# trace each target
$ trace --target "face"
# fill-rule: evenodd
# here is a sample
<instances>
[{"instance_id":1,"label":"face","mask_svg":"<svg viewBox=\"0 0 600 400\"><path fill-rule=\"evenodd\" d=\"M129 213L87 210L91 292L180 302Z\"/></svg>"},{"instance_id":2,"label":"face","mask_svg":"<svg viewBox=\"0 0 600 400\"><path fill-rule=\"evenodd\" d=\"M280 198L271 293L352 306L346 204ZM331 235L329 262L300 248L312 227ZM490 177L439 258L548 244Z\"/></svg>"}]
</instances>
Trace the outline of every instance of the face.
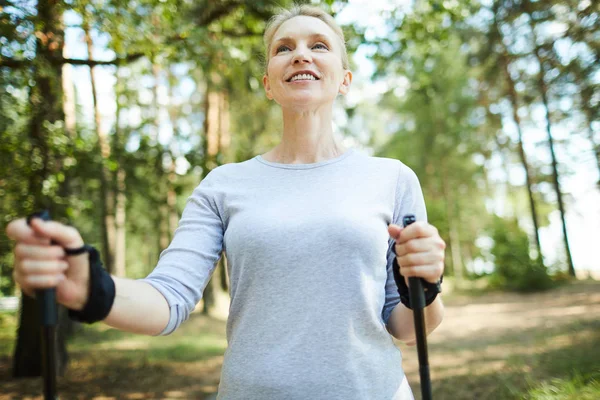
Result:
<instances>
[{"instance_id":1,"label":"face","mask_svg":"<svg viewBox=\"0 0 600 400\"><path fill-rule=\"evenodd\" d=\"M268 99L273 99L283 107L299 109L315 109L328 104L332 104L338 94L346 94L351 83L352 75L350 71L342 69L342 50L340 41L334 31L325 23L318 18L303 16L299 16L290 19L283 23L276 32L271 43L267 73L262 79Z\"/></svg>"}]
</instances>

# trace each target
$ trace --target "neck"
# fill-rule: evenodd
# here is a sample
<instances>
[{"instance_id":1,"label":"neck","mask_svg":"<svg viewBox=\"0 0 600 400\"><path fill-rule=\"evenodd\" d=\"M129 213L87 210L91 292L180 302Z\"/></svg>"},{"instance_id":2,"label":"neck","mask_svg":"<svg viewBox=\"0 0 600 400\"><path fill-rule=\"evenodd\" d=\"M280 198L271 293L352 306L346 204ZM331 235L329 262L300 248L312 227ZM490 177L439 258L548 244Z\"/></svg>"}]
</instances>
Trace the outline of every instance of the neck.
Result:
<instances>
[{"instance_id":1,"label":"neck","mask_svg":"<svg viewBox=\"0 0 600 400\"><path fill-rule=\"evenodd\" d=\"M346 151L342 144L335 140L332 128L332 106L320 109L307 111L300 111L288 109L283 109L283 136L281 142L269 153L275 162L294 164L299 163L315 163L338 157Z\"/></svg>"}]
</instances>

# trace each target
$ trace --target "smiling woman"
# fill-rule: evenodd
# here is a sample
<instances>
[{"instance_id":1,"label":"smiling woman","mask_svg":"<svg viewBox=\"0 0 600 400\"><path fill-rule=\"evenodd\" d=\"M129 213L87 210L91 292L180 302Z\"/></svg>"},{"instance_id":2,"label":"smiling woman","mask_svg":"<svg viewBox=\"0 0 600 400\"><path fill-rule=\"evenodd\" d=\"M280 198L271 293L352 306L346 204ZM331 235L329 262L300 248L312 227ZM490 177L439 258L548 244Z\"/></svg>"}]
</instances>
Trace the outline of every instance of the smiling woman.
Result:
<instances>
[{"instance_id":1,"label":"smiling woman","mask_svg":"<svg viewBox=\"0 0 600 400\"><path fill-rule=\"evenodd\" d=\"M218 400L302 400L306 399L349 400L409 400L413 397L402 368L402 356L391 337L410 343L416 338L410 303L402 304L400 293L405 277L419 277L435 284L443 273L445 244L434 227L428 224L425 205L418 179L411 169L398 160L368 156L352 149L344 149L332 133L332 107L337 96L347 94L352 80L342 32L329 15L317 8L302 6L283 11L273 18L266 31L267 63L263 80L266 96L281 105L283 120L281 142L270 151L246 161L222 165L211 170L190 195L173 238L150 275L138 281L101 274L86 254L74 255L63 250L81 248L84 242L77 229L55 222L15 220L8 225L7 234L18 242L15 251L15 278L25 292L55 286L58 301L88 321L102 321L118 329L150 335L169 335L188 319L200 299L220 257L226 252L231 301L227 323L227 349L224 355ZM443 305L436 291L424 311L429 333L442 321ZM400 227L405 214L415 214L417 222L405 228ZM98 317L91 320L89 310L101 310ZM104 285L112 290L101 292Z\"/></svg>"},{"instance_id":2,"label":"smiling woman","mask_svg":"<svg viewBox=\"0 0 600 400\"><path fill-rule=\"evenodd\" d=\"M330 15L315 7L298 6L277 15L271 20L265 32L264 38L266 50L266 71L263 81L267 97L275 101L282 107L284 126L281 144L262 156L265 160L284 163L305 163L316 162L341 155L346 151L334 138L332 127L332 110L334 101L339 94L344 95L348 92L352 79L352 74L348 67L348 59L343 32Z\"/></svg>"}]
</instances>

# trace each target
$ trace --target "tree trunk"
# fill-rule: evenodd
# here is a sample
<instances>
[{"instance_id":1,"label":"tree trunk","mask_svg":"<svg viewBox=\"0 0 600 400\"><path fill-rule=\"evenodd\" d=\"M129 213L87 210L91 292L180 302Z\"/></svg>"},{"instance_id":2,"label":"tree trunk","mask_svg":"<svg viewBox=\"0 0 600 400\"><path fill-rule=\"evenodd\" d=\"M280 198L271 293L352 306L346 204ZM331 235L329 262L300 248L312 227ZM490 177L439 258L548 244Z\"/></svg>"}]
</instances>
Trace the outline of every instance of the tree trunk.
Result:
<instances>
[{"instance_id":1,"label":"tree trunk","mask_svg":"<svg viewBox=\"0 0 600 400\"><path fill-rule=\"evenodd\" d=\"M593 116L594 112L592 104L592 96L594 95L594 91L585 87L580 90L581 95L583 114L585 115L588 135L596 160L598 171L598 177L597 186L600 190L600 144L596 142L595 135L593 124L594 118Z\"/></svg>"},{"instance_id":2,"label":"tree trunk","mask_svg":"<svg viewBox=\"0 0 600 400\"><path fill-rule=\"evenodd\" d=\"M506 48L503 45L505 53L502 55L503 67L507 86L508 96L511 102L513 119L517 127L519 152L520 159L525 172L526 180L526 186L529 199L531 216L534 229L535 237L539 260L543 265L543 258L539 233L539 226L532 186L532 182L529 165L523 144L522 124L518 112L518 98L513 79L510 75L509 66L509 61Z\"/></svg>"},{"instance_id":3,"label":"tree trunk","mask_svg":"<svg viewBox=\"0 0 600 400\"><path fill-rule=\"evenodd\" d=\"M222 253L223 263L223 268L220 269L220 279L221 289L226 292L229 290L229 277L227 271L227 260L226 253L224 252Z\"/></svg>"},{"instance_id":4,"label":"tree trunk","mask_svg":"<svg viewBox=\"0 0 600 400\"><path fill-rule=\"evenodd\" d=\"M217 166L219 165L219 157L230 143L230 123L229 104L227 94L225 90L219 87L222 79L217 73L207 72L207 83L205 101L205 113L206 117L204 123L205 139L203 143L204 149L204 159L203 166L204 176ZM204 291L203 313L207 314L213 306L215 302L215 291L227 287L227 281L223 253L218 262L217 267Z\"/></svg>"},{"instance_id":5,"label":"tree trunk","mask_svg":"<svg viewBox=\"0 0 600 400\"><path fill-rule=\"evenodd\" d=\"M449 184L449 180L447 176L445 176L442 181L446 206L447 219L449 228L450 249L452 258L453 273L456 280L456 286L460 288L463 284L464 280L464 267L462 261L460 238L459 232L457 228L460 224L459 218L457 218L457 214L453 209L452 205L454 204L453 198ZM443 171L447 171L446 167Z\"/></svg>"},{"instance_id":6,"label":"tree trunk","mask_svg":"<svg viewBox=\"0 0 600 400\"><path fill-rule=\"evenodd\" d=\"M122 156L124 152L124 146L125 140L121 137L122 133L119 124L121 108L121 104L119 98L120 94L119 73L119 66L115 72L116 80L115 100L116 98L115 132L113 142L113 153L116 157L117 161L116 184L115 229L114 274L120 277L126 277L126 199L126 172L123 166L123 161Z\"/></svg>"},{"instance_id":7,"label":"tree trunk","mask_svg":"<svg viewBox=\"0 0 600 400\"><path fill-rule=\"evenodd\" d=\"M545 111L546 123L546 130L548 138L548 144L552 160L553 184L557 197L558 205L560 213L565 250L568 266L568 271L572 278L576 276L572 259L568 238L566 223L566 214L564 204L560 187L557 163L557 159L555 154L553 137L551 131L551 122L547 96L547 88L544 79L544 69L538 49L535 50L536 57L540 65L540 70L538 78L538 83Z\"/></svg>"},{"instance_id":8,"label":"tree trunk","mask_svg":"<svg viewBox=\"0 0 600 400\"><path fill-rule=\"evenodd\" d=\"M170 238L172 240L175 231L178 225L179 219L179 214L177 208L177 199L175 187L177 177L176 172L176 161L178 153L174 154L172 149L170 153L170 159L171 163L169 168L168 179L167 197L168 217L168 222ZM170 69L166 69L168 74L167 78L168 100L167 109L172 129L172 137L173 142L177 142L177 126L179 114L178 110L171 101L173 97L172 90L172 85L173 77Z\"/></svg>"},{"instance_id":9,"label":"tree trunk","mask_svg":"<svg viewBox=\"0 0 600 400\"><path fill-rule=\"evenodd\" d=\"M94 66L90 66L90 79L91 83L94 112L95 128L101 155L102 162L100 174L101 190L100 198L102 215L101 218L101 223L103 247L103 261L107 270L111 273L115 273L113 263L115 239L114 193L111 183L112 181L111 173L108 167L111 150L107 135L102 126L102 117L99 109ZM84 32L88 56L89 61L93 59L93 42L89 32L89 26L88 17L85 16L82 25Z\"/></svg>"},{"instance_id":10,"label":"tree trunk","mask_svg":"<svg viewBox=\"0 0 600 400\"><path fill-rule=\"evenodd\" d=\"M114 265L115 275L121 277L126 277L126 200L125 185L126 171L120 166L117 172L117 193L115 219L115 254Z\"/></svg>"},{"instance_id":11,"label":"tree trunk","mask_svg":"<svg viewBox=\"0 0 600 400\"><path fill-rule=\"evenodd\" d=\"M63 95L64 102L63 107L65 118L65 130L68 136L72 139L76 139L76 103L74 85L72 79L72 73L73 67L69 64L64 64L62 67L62 85L64 96ZM66 45L64 47L63 56L67 58L66 49Z\"/></svg>"},{"instance_id":12,"label":"tree trunk","mask_svg":"<svg viewBox=\"0 0 600 400\"><path fill-rule=\"evenodd\" d=\"M55 171L60 162L54 155L54 150L49 144L49 135L56 135L56 132L49 132L45 126L46 121L51 124L64 120L61 65L52 64L51 59L61 59L64 43L64 33L62 23L62 2L54 0L41 0L37 2L36 29L36 54L33 73L35 84L30 89L31 121L29 127L29 138L32 148L31 160L41 160L28 178L29 192L33 201L33 209L49 208L54 218L64 217L64 208L54 205L50 208L42 190L44 181ZM13 362L13 377L41 376L40 324L35 300L26 296L22 296L18 330ZM64 338L60 325L57 330L57 371L65 371L67 357Z\"/></svg>"},{"instance_id":13,"label":"tree trunk","mask_svg":"<svg viewBox=\"0 0 600 400\"><path fill-rule=\"evenodd\" d=\"M552 128L548 97L548 89L545 80L546 70L537 40L537 36L535 32L536 23L532 11L532 7L529 0L524 1L525 11L529 17L532 34L532 45L534 48L534 54L539 66L539 71L537 77L537 82L545 112L546 125L546 129L548 140L548 144L552 160L553 182L554 189L556 194L561 218L562 228L565 250L568 266L568 271L572 278L576 276L572 259L568 238L566 223L566 214L559 181L558 165L554 147L554 140L552 134Z\"/></svg>"}]
</instances>

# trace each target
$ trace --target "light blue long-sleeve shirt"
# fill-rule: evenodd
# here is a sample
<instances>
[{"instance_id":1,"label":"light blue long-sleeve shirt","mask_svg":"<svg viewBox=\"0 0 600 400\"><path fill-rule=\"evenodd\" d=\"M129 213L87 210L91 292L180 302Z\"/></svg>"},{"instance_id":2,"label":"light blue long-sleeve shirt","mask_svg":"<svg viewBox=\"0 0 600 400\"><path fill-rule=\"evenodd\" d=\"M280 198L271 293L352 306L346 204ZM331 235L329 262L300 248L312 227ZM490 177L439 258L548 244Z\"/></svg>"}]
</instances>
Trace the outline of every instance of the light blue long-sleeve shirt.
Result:
<instances>
[{"instance_id":1,"label":"light blue long-sleeve shirt","mask_svg":"<svg viewBox=\"0 0 600 400\"><path fill-rule=\"evenodd\" d=\"M398 160L368 156L354 148L335 158L313 164L283 164L270 162L258 156L244 162L222 165L211 171L195 189L189 198L171 244L164 250L154 271L145 280L162 292L170 307L170 320L162 334L170 334L187 318L198 302L222 252L226 252L231 302L226 332L228 344L223 363L218 399L227 400L299 400L312 399L375 400L407 398L401 355L386 328L387 320L399 299L392 271L394 241L386 230L390 223L401 225L402 216L412 212L420 221L427 218L421 188L414 172Z\"/></svg>"}]
</instances>

